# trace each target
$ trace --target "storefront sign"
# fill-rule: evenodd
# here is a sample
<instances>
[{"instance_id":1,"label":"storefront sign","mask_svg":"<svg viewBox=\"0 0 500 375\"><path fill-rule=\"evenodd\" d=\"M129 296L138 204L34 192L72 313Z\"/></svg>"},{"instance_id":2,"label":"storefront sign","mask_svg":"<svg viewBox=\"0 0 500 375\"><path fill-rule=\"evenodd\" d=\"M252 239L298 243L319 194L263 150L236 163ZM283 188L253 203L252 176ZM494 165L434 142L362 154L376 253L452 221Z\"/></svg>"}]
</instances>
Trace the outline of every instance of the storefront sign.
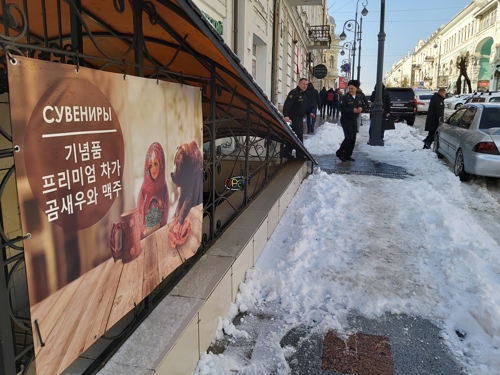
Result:
<instances>
[{"instance_id":1,"label":"storefront sign","mask_svg":"<svg viewBox=\"0 0 500 375\"><path fill-rule=\"evenodd\" d=\"M313 69L313 76L318 79L322 79L326 77L328 72L327 68L326 66L322 64L317 64Z\"/></svg>"},{"instance_id":2,"label":"storefront sign","mask_svg":"<svg viewBox=\"0 0 500 375\"><path fill-rule=\"evenodd\" d=\"M219 35L223 36L223 32L224 32L223 28L223 24L222 21L218 21L213 18L206 13L204 12L202 12L203 14L212 25L215 29Z\"/></svg>"},{"instance_id":3,"label":"storefront sign","mask_svg":"<svg viewBox=\"0 0 500 375\"><path fill-rule=\"evenodd\" d=\"M187 259L195 254L200 244L203 199L202 182L202 114L200 89L188 86L100 71L16 56L14 64L8 65L13 145L19 150L15 154L16 179L23 235L32 235L24 241L24 246L37 375L59 375L77 358L126 314L148 296L158 284Z\"/></svg>"},{"instance_id":4,"label":"storefront sign","mask_svg":"<svg viewBox=\"0 0 500 375\"><path fill-rule=\"evenodd\" d=\"M479 90L484 91L488 91L490 82L489 80L480 80L477 85L478 89Z\"/></svg>"}]
</instances>

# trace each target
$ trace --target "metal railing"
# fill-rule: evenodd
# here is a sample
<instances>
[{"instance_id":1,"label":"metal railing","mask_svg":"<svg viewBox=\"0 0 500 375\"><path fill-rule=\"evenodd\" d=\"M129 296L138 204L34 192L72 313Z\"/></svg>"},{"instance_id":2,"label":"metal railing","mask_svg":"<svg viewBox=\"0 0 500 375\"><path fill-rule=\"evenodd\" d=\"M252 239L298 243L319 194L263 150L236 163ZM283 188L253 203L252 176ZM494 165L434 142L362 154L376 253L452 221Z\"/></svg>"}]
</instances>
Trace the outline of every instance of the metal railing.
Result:
<instances>
[{"instance_id":1,"label":"metal railing","mask_svg":"<svg viewBox=\"0 0 500 375\"><path fill-rule=\"evenodd\" d=\"M8 94L9 88L7 78L8 60L17 55L61 63L128 74L132 71L137 76L201 86L203 106L208 109L203 112L204 140L204 204L203 211L204 229L201 245L195 257L182 268L177 270L150 295L135 311L136 317L123 333L114 338L113 343L85 373L93 373L117 348L171 289L193 263L207 250L229 225L269 183L284 165L279 155L282 144L280 138L256 111L247 98L241 96L225 80L232 74L215 63L191 51L184 43L186 37L170 27L158 16L155 7L169 6L169 1L154 2L138 0L113 0L115 15L130 25L131 30L128 35L112 28L90 9L83 8L81 0L55 0L57 11L48 13L46 0L29 0L20 5L1 3L2 16L0 20L2 28L0 35L0 90ZM26 374L34 357L32 330L27 295L22 242L25 238L18 235L11 238L5 232L3 222L0 222L2 260L0 277L0 375ZM205 70L197 76L188 76L168 68L179 55L174 53L171 62L162 66L147 50L151 44L163 44L167 42L144 36L142 23L147 20L170 35L175 42L168 42L170 47L190 53L198 59ZM9 145L0 151L0 159L11 163L6 170L0 186L0 199L10 179L14 179L15 167L12 160L13 151L10 123L2 123L0 127L1 135ZM42 9L43 34L36 34L30 31L28 14L32 15L35 10ZM328 26L312 26L309 35L313 40L331 40ZM125 46L125 52L119 56L111 57L102 41L111 39ZM224 183L228 176L237 176L243 182L237 190ZM48 36L47 27L55 24L59 31L56 36ZM223 95L232 95L228 107L217 100ZM92 42L92 52L84 50L83 38ZM238 117L230 116L230 110L236 107L243 113ZM92 34L90 24L99 26L102 31ZM65 35L62 30L69 22L72 31ZM24 306L13 306L18 299L26 302ZM17 279L21 280L18 287L13 285ZM8 98L2 105L9 106ZM226 214L220 215L221 207Z\"/></svg>"}]
</instances>

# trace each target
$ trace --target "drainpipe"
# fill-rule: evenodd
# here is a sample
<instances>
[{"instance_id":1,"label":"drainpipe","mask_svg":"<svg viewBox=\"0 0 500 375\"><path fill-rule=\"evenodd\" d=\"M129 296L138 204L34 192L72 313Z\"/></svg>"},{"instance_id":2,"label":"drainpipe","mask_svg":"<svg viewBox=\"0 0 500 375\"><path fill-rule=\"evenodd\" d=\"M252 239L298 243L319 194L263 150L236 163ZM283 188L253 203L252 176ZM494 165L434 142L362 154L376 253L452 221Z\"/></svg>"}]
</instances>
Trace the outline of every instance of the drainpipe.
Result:
<instances>
[{"instance_id":1,"label":"drainpipe","mask_svg":"<svg viewBox=\"0 0 500 375\"><path fill-rule=\"evenodd\" d=\"M276 100L277 94L277 73L276 71L278 63L276 62L278 53L277 54L277 49L279 45L278 41L279 29L279 19L278 15L279 5L279 0L274 0L273 21L272 47L271 84L271 102L276 105L277 104Z\"/></svg>"},{"instance_id":2,"label":"drainpipe","mask_svg":"<svg viewBox=\"0 0 500 375\"><path fill-rule=\"evenodd\" d=\"M240 0L233 0L233 51L237 56L238 54L238 1Z\"/></svg>"}]
</instances>

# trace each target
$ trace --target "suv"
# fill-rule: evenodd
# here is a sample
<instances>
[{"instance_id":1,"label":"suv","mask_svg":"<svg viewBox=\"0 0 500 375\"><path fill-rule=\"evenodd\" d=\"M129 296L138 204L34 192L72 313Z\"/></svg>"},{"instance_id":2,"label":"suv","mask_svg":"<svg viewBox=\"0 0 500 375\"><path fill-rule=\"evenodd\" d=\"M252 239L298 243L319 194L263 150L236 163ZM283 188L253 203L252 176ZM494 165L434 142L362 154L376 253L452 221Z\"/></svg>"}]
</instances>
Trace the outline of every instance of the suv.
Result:
<instances>
[{"instance_id":1,"label":"suv","mask_svg":"<svg viewBox=\"0 0 500 375\"><path fill-rule=\"evenodd\" d=\"M400 87L388 87L385 89L389 92L391 100L390 117L397 121L405 120L408 125L413 126L415 121L415 117L417 109L417 101L414 92L412 88Z\"/></svg>"}]
</instances>

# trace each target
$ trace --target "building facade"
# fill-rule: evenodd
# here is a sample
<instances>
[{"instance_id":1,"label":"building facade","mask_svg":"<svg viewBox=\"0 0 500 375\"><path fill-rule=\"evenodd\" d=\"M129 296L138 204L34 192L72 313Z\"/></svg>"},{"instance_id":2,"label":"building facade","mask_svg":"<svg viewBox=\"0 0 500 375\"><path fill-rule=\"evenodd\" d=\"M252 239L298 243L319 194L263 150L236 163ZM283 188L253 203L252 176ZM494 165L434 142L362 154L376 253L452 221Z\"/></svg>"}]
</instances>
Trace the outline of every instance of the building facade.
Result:
<instances>
[{"instance_id":1,"label":"building facade","mask_svg":"<svg viewBox=\"0 0 500 375\"><path fill-rule=\"evenodd\" d=\"M407 56L394 63L390 70L386 73L385 80L387 86L405 86L434 89L444 87L454 93L473 91L495 91L499 89L500 67L500 41L499 24L497 15L498 1L494 0L473 0L449 22L440 28L424 41L420 41ZM470 80L470 91L466 77Z\"/></svg>"},{"instance_id":2,"label":"building facade","mask_svg":"<svg viewBox=\"0 0 500 375\"><path fill-rule=\"evenodd\" d=\"M322 82L313 78L313 66L324 63L329 70L337 71L336 65L332 70L327 64L324 51L330 48L332 25L327 23L326 0L311 0L307 1L293 0L194 0L196 4L219 33L225 42L240 59L242 64L274 104L281 109L288 92L295 87L302 76L310 79L317 89Z\"/></svg>"}]
</instances>

